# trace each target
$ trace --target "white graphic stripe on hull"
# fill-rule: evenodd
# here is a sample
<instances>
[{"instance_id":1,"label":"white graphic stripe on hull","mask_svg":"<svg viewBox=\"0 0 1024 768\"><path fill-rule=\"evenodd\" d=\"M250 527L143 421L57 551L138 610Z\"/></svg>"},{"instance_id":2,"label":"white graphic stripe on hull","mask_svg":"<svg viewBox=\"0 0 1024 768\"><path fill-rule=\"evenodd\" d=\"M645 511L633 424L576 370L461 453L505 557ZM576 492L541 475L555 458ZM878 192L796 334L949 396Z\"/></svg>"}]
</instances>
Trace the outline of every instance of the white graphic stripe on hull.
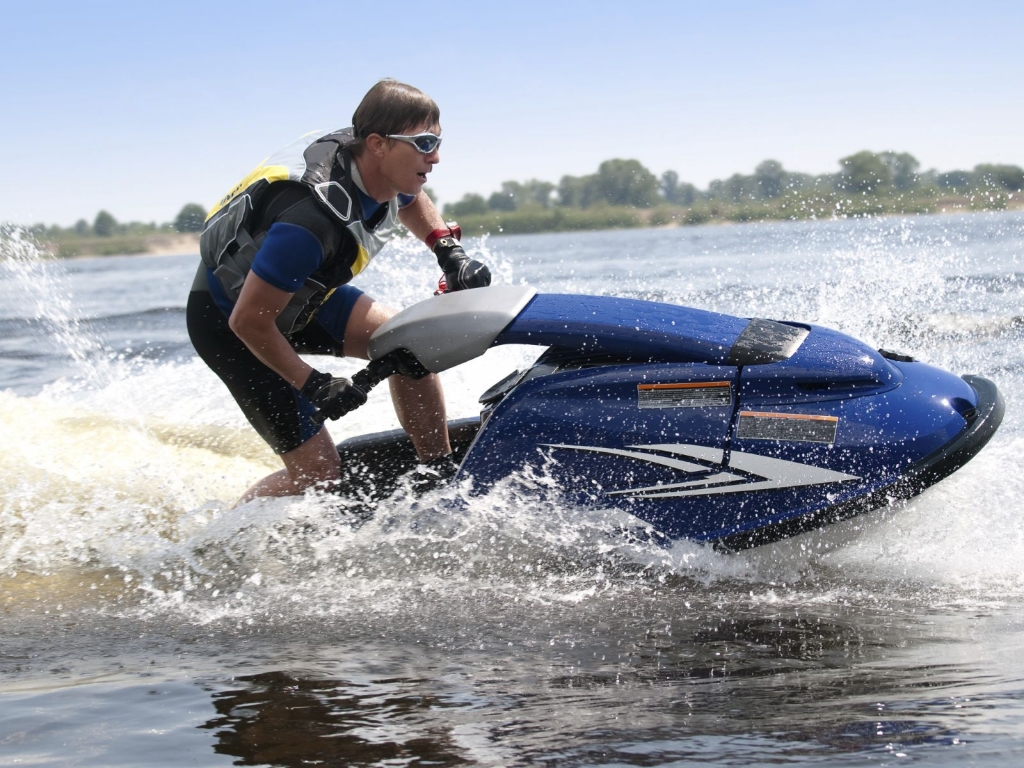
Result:
<instances>
[{"instance_id":1,"label":"white graphic stripe on hull","mask_svg":"<svg viewBox=\"0 0 1024 768\"><path fill-rule=\"evenodd\" d=\"M764 490L771 490L860 480L858 476L801 463L737 451L731 452L728 468L721 466L723 451L702 446L683 444L666 444L627 447L633 450L561 444L545 444L551 448L584 451L619 456L673 469L689 475L703 475L682 482L609 491L610 496L647 499L728 494ZM669 458L650 451L656 451L690 457L698 461L709 462L711 466ZM745 473L739 475L724 469Z\"/></svg>"}]
</instances>

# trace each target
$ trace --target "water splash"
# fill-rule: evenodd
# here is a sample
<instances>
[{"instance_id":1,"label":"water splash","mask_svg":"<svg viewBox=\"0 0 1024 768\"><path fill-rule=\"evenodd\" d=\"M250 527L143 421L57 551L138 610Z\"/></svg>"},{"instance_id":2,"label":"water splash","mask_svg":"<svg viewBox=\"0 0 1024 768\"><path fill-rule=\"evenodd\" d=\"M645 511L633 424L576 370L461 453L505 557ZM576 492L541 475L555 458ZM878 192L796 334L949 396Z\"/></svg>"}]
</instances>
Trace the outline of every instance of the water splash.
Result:
<instances>
[{"instance_id":1,"label":"water splash","mask_svg":"<svg viewBox=\"0 0 1024 768\"><path fill-rule=\"evenodd\" d=\"M29 233L23 228L2 224L0 228L0 283L4 288L5 316L39 322L38 343L52 346L72 363L76 374L86 386L101 387L109 383L116 376L110 364L117 354L104 346L96 336L84 330L67 274L60 261L50 258Z\"/></svg>"},{"instance_id":2,"label":"water splash","mask_svg":"<svg viewBox=\"0 0 1024 768\"><path fill-rule=\"evenodd\" d=\"M223 618L246 622L274 616L410 613L418 600L451 606L467 600L497 614L511 606L557 606L691 588L718 594L754 594L758 600L844 600L855 594L1008 594L1024 592L1012 564L1024 545L1015 541L1014 503L1024 492L1013 480L1020 432L1011 414L998 438L968 468L905 507L884 511L797 540L739 555L723 555L691 542L667 542L616 510L586 510L564 504L544 474L513 477L483 497L449 491L418 502L400 490L371 522L355 526L332 501L317 497L265 500L231 510L230 503L252 481L276 468L276 460L251 430L218 380L198 360L128 360L112 353L76 319L74 298L61 270L16 236L5 252L5 281L18 296L20 317L38 317L75 369L31 398L0 392L0 432L13 447L0 456L4 504L0 512L0 573L42 574L54 602L81 589L68 570L95 577L103 609L208 622ZM970 280L958 273L979 273L958 245L894 222L850 240L840 229L792 253L766 257L764 270L813 275L813 279L739 279L739 267L692 279L684 287L636 272L623 292L705 305L719 310L823 322L901 348L955 359L985 373L1011 330L981 297L999 296L1005 306L1019 300L1021 282L1003 274ZM439 270L420 244L400 240L368 272L363 288L395 308L429 296ZM539 349L504 347L442 376L453 418L475 414L478 394L511 370L528 366ZM398 426L386 392L375 390L367 407L330 427L336 439ZM467 244L507 283L515 278L511 260L491 239ZM992 327L993 348L977 343L983 333L943 319L961 315L978 328ZM357 361L322 360L327 370L350 375ZM999 381L1012 398L1021 390L1018 377ZM1000 547L986 553L984 536L999 530ZM984 493L993 508L978 511L976 499ZM41 303L39 287L59 300ZM595 292L586 279L569 286Z\"/></svg>"}]
</instances>

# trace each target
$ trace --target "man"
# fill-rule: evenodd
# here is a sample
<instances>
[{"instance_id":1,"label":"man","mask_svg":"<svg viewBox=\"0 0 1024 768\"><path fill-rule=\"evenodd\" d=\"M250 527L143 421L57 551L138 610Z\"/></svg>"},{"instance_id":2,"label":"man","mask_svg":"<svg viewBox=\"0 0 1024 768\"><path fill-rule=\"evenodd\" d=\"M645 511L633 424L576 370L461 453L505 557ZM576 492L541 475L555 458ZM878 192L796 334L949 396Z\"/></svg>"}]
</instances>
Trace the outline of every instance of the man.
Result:
<instances>
[{"instance_id":1,"label":"man","mask_svg":"<svg viewBox=\"0 0 1024 768\"><path fill-rule=\"evenodd\" d=\"M188 333L199 355L224 382L253 426L281 458L285 468L255 483L239 500L294 494L340 477L339 454L322 420L340 416L367 399L349 380L312 369L298 353L367 358L368 339L394 312L348 284L387 243L398 220L433 250L451 291L489 285L488 267L469 258L422 188L439 157L440 133L439 108L424 92L393 80L383 80L371 88L355 111L351 128L321 136L308 136L264 161L213 208L200 239L201 263L187 304ZM397 415L423 463L445 476L453 471L443 393L437 376L415 379L395 375L388 380Z\"/></svg>"}]
</instances>

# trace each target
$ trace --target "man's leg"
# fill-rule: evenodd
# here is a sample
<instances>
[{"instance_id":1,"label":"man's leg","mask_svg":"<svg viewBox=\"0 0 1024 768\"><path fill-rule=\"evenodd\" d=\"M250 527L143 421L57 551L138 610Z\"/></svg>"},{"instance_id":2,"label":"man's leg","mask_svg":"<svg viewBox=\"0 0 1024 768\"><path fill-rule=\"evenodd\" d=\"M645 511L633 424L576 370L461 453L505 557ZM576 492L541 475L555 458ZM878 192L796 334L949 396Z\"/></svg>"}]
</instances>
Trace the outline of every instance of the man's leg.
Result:
<instances>
[{"instance_id":1,"label":"man's leg","mask_svg":"<svg viewBox=\"0 0 1024 768\"><path fill-rule=\"evenodd\" d=\"M340 458L336 447L326 426L311 438L297 448L281 455L285 468L260 480L250 487L235 504L236 506L262 496L280 496L297 495L318 484L337 480L340 476Z\"/></svg>"},{"instance_id":2,"label":"man's leg","mask_svg":"<svg viewBox=\"0 0 1024 768\"><path fill-rule=\"evenodd\" d=\"M248 501L258 496L278 496L299 494L318 483L337 479L340 473L338 452L326 428L316 430L307 413L301 411L294 389L257 359L228 327L227 319L215 305L207 291L192 291L188 299L187 322L190 337L199 355L223 381L253 427L281 457L286 468L258 481L246 491L236 504Z\"/></svg>"},{"instance_id":3,"label":"man's leg","mask_svg":"<svg viewBox=\"0 0 1024 768\"><path fill-rule=\"evenodd\" d=\"M398 375L390 377L389 382L392 399L400 424L409 435L420 460L426 462L452 453L448 433L445 401L439 377L433 373L417 380ZM373 332L395 313L364 294L356 301L345 328L344 349L346 356L368 359L367 351L369 339Z\"/></svg>"}]
</instances>

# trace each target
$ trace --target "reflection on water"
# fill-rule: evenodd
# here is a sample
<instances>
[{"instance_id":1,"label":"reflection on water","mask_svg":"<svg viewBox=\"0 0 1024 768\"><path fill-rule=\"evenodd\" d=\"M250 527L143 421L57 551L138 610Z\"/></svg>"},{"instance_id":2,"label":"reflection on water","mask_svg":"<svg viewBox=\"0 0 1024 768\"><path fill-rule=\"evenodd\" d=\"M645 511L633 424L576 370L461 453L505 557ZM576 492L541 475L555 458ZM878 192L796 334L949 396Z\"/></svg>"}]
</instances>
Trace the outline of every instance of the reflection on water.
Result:
<instances>
[{"instance_id":1,"label":"reflection on water","mask_svg":"<svg viewBox=\"0 0 1024 768\"><path fill-rule=\"evenodd\" d=\"M394 679L376 680L363 684L342 681L301 679L284 672L270 672L237 680L245 687L213 696L218 715L202 727L214 730L217 736L216 752L241 757L241 764L295 766L323 763L330 765L375 765L395 761L450 765L466 764L450 734L424 727L422 732L401 733L403 726L421 721L433 711L451 705L425 691L416 691L425 681Z\"/></svg>"},{"instance_id":2,"label":"reflection on water","mask_svg":"<svg viewBox=\"0 0 1024 768\"><path fill-rule=\"evenodd\" d=\"M254 624L232 620L196 625L159 619L141 620L114 609L67 610L44 601L21 601L16 632L4 634L0 676L21 681L0 709L0 741L24 757L45 754L53 735L90 742L96 765L222 765L268 765L661 765L674 763L753 764L818 761L834 765L862 765L900 754L941 765L992 752L1006 758L1023 750L1012 736L1024 727L1018 655L1024 628L1004 606L975 604L953 611L854 587L830 593L813 581L769 591L748 584L681 581L664 587L655 579L574 603L508 603L497 593L469 596L429 595L387 615L293 616Z\"/></svg>"},{"instance_id":3,"label":"reflection on water","mask_svg":"<svg viewBox=\"0 0 1024 768\"><path fill-rule=\"evenodd\" d=\"M504 634L469 640L452 626L432 638L400 636L376 646L320 646L313 670L285 667L220 682L211 698L216 713L200 727L216 734L215 750L248 765L525 765L552 762L561 765L661 765L672 761L741 762L769 751L777 763L824 757L840 763L896 753L954 762L974 721L997 702L983 695L976 699L963 693L985 685L988 676L981 663L928 663L929 657L947 657L963 639L941 635L945 619L899 608L785 611L736 610L742 596L722 594L719 601L693 606L646 603L563 611L548 616L551 638L531 636L530 627L507 625ZM687 612L691 619L670 618L672 606ZM715 615L726 601L733 604L729 617Z\"/></svg>"}]
</instances>

